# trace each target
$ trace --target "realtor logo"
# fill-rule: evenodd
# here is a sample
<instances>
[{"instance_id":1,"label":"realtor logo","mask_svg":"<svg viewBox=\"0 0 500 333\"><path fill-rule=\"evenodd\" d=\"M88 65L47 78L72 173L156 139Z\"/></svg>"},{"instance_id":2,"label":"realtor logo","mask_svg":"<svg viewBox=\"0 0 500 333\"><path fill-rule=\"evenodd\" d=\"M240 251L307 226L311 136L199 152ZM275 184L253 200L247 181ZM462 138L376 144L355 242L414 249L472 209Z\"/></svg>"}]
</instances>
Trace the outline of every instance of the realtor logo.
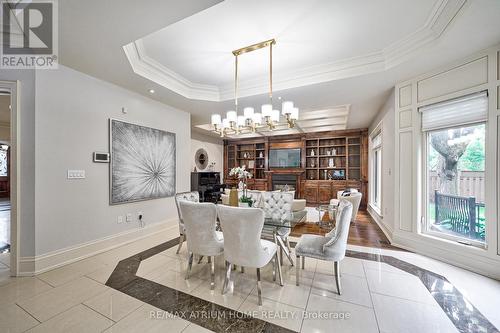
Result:
<instances>
[{"instance_id":1,"label":"realtor logo","mask_svg":"<svg viewBox=\"0 0 500 333\"><path fill-rule=\"evenodd\" d=\"M52 69L57 68L57 0L33 1L26 0L17 2L2 0L2 41L0 68L23 69Z\"/></svg>"}]
</instances>

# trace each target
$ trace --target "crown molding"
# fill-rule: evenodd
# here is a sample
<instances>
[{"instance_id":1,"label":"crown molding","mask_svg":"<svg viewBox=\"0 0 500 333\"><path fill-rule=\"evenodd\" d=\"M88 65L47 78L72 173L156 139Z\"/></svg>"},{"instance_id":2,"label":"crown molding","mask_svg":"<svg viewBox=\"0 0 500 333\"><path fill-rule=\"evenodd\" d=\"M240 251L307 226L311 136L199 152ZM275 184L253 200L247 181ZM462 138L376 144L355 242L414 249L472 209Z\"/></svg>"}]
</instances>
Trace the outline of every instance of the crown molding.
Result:
<instances>
[{"instance_id":1,"label":"crown molding","mask_svg":"<svg viewBox=\"0 0 500 333\"><path fill-rule=\"evenodd\" d=\"M273 85L274 91L278 91L368 74L387 70L400 64L415 56L421 48L425 47L439 39L457 16L468 0L438 0L434 6L424 25L413 33L379 51L356 57L275 74ZM209 85L192 82L148 56L140 39L124 46L123 48L134 72L187 98L192 99L218 102L234 99L234 89L232 84L220 86ZM246 97L266 93L268 88L267 83L260 78L239 81L239 97Z\"/></svg>"}]
</instances>

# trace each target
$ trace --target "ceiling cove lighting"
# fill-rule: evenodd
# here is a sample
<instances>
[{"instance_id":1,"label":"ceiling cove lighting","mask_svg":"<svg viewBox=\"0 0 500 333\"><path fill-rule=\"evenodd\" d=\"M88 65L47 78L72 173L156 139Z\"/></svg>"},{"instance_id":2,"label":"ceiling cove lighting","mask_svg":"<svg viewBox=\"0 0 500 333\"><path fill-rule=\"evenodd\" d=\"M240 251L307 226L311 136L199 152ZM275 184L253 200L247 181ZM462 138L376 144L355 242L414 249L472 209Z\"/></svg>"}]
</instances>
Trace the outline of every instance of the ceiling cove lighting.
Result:
<instances>
[{"instance_id":1,"label":"ceiling cove lighting","mask_svg":"<svg viewBox=\"0 0 500 333\"><path fill-rule=\"evenodd\" d=\"M281 130L295 127L295 122L299 116L299 109L295 107L292 101L284 101L281 106L281 112L273 108L272 91L272 48L276 43L275 38L232 51L235 58L235 68L234 89L235 93L234 102L234 110L227 111L225 119L219 114L213 114L211 117L211 123L214 132L218 133L222 137L228 135L235 135L255 132L261 130ZM255 111L254 107L245 107L243 110L243 115L238 115L238 56L250 52L261 49L269 46L269 103L263 104L260 108L260 113Z\"/></svg>"}]
</instances>

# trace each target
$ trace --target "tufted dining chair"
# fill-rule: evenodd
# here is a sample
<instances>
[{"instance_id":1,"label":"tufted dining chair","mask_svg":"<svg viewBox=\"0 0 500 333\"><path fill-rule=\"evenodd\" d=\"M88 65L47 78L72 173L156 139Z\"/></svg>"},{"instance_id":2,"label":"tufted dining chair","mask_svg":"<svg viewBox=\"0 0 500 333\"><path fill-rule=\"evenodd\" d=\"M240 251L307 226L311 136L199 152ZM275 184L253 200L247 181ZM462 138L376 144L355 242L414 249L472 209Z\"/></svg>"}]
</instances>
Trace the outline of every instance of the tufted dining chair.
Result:
<instances>
[{"instance_id":1,"label":"tufted dining chair","mask_svg":"<svg viewBox=\"0 0 500 333\"><path fill-rule=\"evenodd\" d=\"M340 271L340 262L345 256L352 212L353 208L351 203L343 199L339 205L337 212L336 227L324 236L314 235L308 234L302 235L298 243L295 248L296 258L296 284L298 287L300 273L299 262L302 256L302 269L304 269L305 257L313 258L328 261L333 261L337 288L339 296L341 294Z\"/></svg>"},{"instance_id":2,"label":"tufted dining chair","mask_svg":"<svg viewBox=\"0 0 500 333\"><path fill-rule=\"evenodd\" d=\"M264 223L264 212L258 208L249 208L233 207L221 205L217 206L218 214L222 229L224 233L224 255L226 263L226 273L223 287L222 294L226 294L231 272L231 266L236 265L248 268L256 268L257 276L258 304L262 306L262 291L261 284L260 269L266 265L274 258L274 265L273 276L275 279L277 268L280 284L282 285L281 267L277 253L277 246L275 243L261 239L261 234Z\"/></svg>"},{"instance_id":3,"label":"tufted dining chair","mask_svg":"<svg viewBox=\"0 0 500 333\"><path fill-rule=\"evenodd\" d=\"M186 274L186 279L188 279L192 266L194 255L207 256L211 267L211 289L215 289L215 257L223 253L224 249L224 240L221 232L216 231L217 208L215 204L211 203L198 203L185 200L179 202L180 210L182 214L183 218L189 256Z\"/></svg>"},{"instance_id":4,"label":"tufted dining chair","mask_svg":"<svg viewBox=\"0 0 500 333\"><path fill-rule=\"evenodd\" d=\"M191 192L186 192L176 193L175 198L176 205L178 214L179 224L179 235L180 233L179 244L176 252L177 254L179 253L183 243L184 242L186 238L185 233L185 228L179 204L182 201L199 202L199 192L197 191L193 191Z\"/></svg>"},{"instance_id":5,"label":"tufted dining chair","mask_svg":"<svg viewBox=\"0 0 500 333\"><path fill-rule=\"evenodd\" d=\"M290 219L292 214L292 209L294 198L293 192L262 192L262 203L261 207L263 210L266 218L281 219ZM291 250L288 238L291 232L291 228L284 227L279 229L278 227L277 234L286 245L290 253ZM270 227L265 227L262 234L265 239L273 239L273 229ZM292 266L293 266L293 260L289 259ZM281 254L281 260L282 258L282 252Z\"/></svg>"}]
</instances>

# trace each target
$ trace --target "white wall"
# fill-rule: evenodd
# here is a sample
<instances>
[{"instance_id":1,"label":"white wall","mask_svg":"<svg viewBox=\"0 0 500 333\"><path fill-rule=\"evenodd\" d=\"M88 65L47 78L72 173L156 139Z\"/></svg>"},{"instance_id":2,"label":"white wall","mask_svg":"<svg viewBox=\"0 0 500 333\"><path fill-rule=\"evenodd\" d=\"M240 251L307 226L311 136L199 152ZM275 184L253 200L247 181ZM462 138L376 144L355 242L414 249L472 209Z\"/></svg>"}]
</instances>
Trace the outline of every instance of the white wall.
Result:
<instances>
[{"instance_id":1,"label":"white wall","mask_svg":"<svg viewBox=\"0 0 500 333\"><path fill-rule=\"evenodd\" d=\"M395 226L394 213L394 169L395 165L394 154L394 137L395 133L394 128L395 115L394 92L393 88L391 93L373 121L369 128L369 133L370 137L376 134L380 131L382 136L382 192L381 213L380 215L368 205L368 211L377 222L389 239L392 239L392 234ZM369 152L369 163L371 171L372 155L371 146ZM371 187L374 183L369 183L370 188L369 195L371 195ZM369 203L372 199L369 197Z\"/></svg>"},{"instance_id":2,"label":"white wall","mask_svg":"<svg viewBox=\"0 0 500 333\"><path fill-rule=\"evenodd\" d=\"M395 227L393 237L394 244L465 268L500 280L500 249L499 244L500 234L499 221L500 203L498 199L500 190L500 170L498 159L500 152L499 137L500 115L500 44L452 64L398 84L395 89L395 104L396 108L394 125L395 141L395 196L394 205ZM488 116L486 146L485 191L487 248L478 248L432 237L422 233L422 218L424 214L424 190L425 180L423 176L423 134L421 130L421 117L418 109L423 106L484 90L488 91L489 112Z\"/></svg>"},{"instance_id":3,"label":"white wall","mask_svg":"<svg viewBox=\"0 0 500 333\"><path fill-rule=\"evenodd\" d=\"M221 179L222 181L223 165L223 144L222 140L195 132L191 132L191 171L193 171L195 166L195 154L198 149L202 148L206 150L208 154L208 163L215 162L214 171L221 172ZM200 171L207 171L205 170L197 170Z\"/></svg>"},{"instance_id":4,"label":"white wall","mask_svg":"<svg viewBox=\"0 0 500 333\"><path fill-rule=\"evenodd\" d=\"M176 133L177 191L187 191L190 187L191 156L190 143L190 115L132 92L65 67L61 65L58 70L41 70L37 72L36 83L36 255L38 256L96 240L139 227L137 222L117 224L117 216L129 213L136 215L138 211L143 212L146 225L169 221L174 224L177 218L174 197L113 206L109 206L109 164L92 163L92 151L109 151L109 141L108 118L114 118ZM85 169L87 179L79 180L70 180L66 179L68 169ZM121 107L128 108L128 114L122 114Z\"/></svg>"}]
</instances>

